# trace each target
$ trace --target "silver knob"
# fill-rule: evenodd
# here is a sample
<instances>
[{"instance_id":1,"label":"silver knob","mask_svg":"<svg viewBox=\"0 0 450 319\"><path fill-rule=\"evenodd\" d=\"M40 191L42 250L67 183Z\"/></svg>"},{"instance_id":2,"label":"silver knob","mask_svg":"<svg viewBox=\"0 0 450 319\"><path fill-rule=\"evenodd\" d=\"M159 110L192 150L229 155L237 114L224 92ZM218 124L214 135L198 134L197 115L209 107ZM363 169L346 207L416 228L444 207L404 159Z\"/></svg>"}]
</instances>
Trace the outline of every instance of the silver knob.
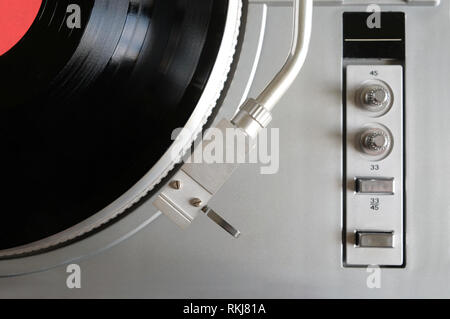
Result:
<instances>
[{"instance_id":1,"label":"silver knob","mask_svg":"<svg viewBox=\"0 0 450 319\"><path fill-rule=\"evenodd\" d=\"M361 100L363 107L370 111L374 112L378 112L382 111L388 107L391 103L392 98L389 89L380 84L374 84L363 87L361 91Z\"/></svg>"},{"instance_id":2,"label":"silver knob","mask_svg":"<svg viewBox=\"0 0 450 319\"><path fill-rule=\"evenodd\" d=\"M391 139L389 133L388 133L382 129L375 128L373 129L369 129L362 134L361 139L361 145L365 153L372 155L382 155L386 153L390 149L391 145Z\"/></svg>"}]
</instances>

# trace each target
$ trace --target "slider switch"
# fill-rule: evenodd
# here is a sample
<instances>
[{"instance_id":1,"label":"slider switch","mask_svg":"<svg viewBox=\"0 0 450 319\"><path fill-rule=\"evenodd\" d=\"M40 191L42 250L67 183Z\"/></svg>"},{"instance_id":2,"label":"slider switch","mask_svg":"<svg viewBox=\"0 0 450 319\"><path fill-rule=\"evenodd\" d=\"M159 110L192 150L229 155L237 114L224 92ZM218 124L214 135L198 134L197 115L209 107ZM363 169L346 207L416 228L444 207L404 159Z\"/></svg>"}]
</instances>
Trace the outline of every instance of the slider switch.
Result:
<instances>
[{"instance_id":1,"label":"slider switch","mask_svg":"<svg viewBox=\"0 0 450 319\"><path fill-rule=\"evenodd\" d=\"M394 178L356 178L356 193L359 194L383 195L394 195L395 189L395 183Z\"/></svg>"},{"instance_id":2,"label":"slider switch","mask_svg":"<svg viewBox=\"0 0 450 319\"><path fill-rule=\"evenodd\" d=\"M360 248L394 248L394 232L390 231L389 232L375 231L357 231L355 241L356 246Z\"/></svg>"}]
</instances>

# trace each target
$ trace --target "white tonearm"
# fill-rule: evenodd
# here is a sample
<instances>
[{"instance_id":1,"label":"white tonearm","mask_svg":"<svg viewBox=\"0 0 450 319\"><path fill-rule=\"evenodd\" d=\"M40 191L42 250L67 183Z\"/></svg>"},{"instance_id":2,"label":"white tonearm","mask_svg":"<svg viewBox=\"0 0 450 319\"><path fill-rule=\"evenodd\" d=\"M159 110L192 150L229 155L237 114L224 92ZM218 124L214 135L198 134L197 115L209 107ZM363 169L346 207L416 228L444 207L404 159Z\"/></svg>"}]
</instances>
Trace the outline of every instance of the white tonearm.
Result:
<instances>
[{"instance_id":1,"label":"white tonearm","mask_svg":"<svg viewBox=\"0 0 450 319\"><path fill-rule=\"evenodd\" d=\"M252 146L252 141L256 139L260 131L268 126L272 119L272 111L281 98L291 86L301 71L307 55L311 36L313 5L313 0L293 0L293 38L290 52L286 62L278 73L257 98L250 98L244 103L231 121L225 119L219 122L216 128L224 132L228 129L234 129L237 135L241 135L250 141L243 152L248 152ZM199 214L204 213L233 236L238 237L240 233L215 212L206 205L229 178L239 164L233 163L194 163L190 162L184 164L167 185L161 191L154 203L157 208L182 228L189 226ZM209 143L201 143L200 149L193 152L202 151Z\"/></svg>"}]
</instances>

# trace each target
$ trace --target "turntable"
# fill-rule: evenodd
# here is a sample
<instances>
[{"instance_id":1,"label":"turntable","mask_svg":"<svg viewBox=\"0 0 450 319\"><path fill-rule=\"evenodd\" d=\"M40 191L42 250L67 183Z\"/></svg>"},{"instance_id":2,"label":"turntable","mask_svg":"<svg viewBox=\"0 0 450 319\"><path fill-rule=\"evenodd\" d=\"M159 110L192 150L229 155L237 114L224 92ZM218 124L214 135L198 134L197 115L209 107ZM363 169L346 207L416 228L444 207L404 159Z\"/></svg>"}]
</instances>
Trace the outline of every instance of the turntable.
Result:
<instances>
[{"instance_id":1,"label":"turntable","mask_svg":"<svg viewBox=\"0 0 450 319\"><path fill-rule=\"evenodd\" d=\"M449 180L448 120L449 44L444 39L450 35L449 3L436 0L405 1L323 0L115 0L0 0L0 136L1 150L0 297L298 297L332 297L449 296L442 278L448 278L448 196ZM68 264L82 269L82 289L67 289ZM213 144L229 133L243 145ZM379 272L381 285L369 286L367 277ZM208 155L226 160L214 162L204 157Z\"/></svg>"}]
</instances>

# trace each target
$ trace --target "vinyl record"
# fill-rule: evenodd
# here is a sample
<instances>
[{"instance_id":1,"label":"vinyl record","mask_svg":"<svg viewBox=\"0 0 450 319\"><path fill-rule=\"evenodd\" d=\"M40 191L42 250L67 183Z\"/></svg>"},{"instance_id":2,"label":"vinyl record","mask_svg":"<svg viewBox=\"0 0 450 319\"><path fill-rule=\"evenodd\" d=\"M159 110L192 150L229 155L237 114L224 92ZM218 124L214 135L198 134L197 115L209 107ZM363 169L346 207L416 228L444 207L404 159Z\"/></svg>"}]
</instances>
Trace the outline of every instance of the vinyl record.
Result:
<instances>
[{"instance_id":1,"label":"vinyl record","mask_svg":"<svg viewBox=\"0 0 450 319\"><path fill-rule=\"evenodd\" d=\"M108 205L129 189L151 169L172 142L172 131L184 125L198 102L216 60L224 30L229 1L222 0L26 0L22 6L13 6L14 0L0 0L0 8L9 8L0 15L10 22L3 25L16 26L7 32L0 29L0 72L1 76L0 95L0 197L1 201L0 250L27 244L48 237L80 223ZM13 23L17 16L21 17L21 23Z\"/></svg>"}]
</instances>

